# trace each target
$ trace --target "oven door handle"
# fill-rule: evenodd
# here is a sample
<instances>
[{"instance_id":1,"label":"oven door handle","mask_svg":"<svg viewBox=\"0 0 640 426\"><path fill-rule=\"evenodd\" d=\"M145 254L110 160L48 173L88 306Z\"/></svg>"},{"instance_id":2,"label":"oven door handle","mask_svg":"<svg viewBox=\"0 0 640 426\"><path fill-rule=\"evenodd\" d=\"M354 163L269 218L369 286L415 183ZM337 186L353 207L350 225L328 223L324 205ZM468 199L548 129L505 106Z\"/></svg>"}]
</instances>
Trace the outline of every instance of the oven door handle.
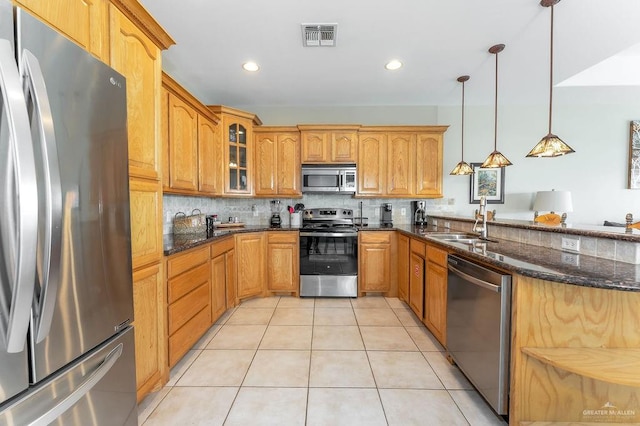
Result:
<instances>
[{"instance_id":1,"label":"oven door handle","mask_svg":"<svg viewBox=\"0 0 640 426\"><path fill-rule=\"evenodd\" d=\"M489 290L499 293L501 292L501 287L487 282L479 279L463 272L457 269L450 264L449 263L448 267L451 272L471 283L482 287Z\"/></svg>"},{"instance_id":2,"label":"oven door handle","mask_svg":"<svg viewBox=\"0 0 640 426\"><path fill-rule=\"evenodd\" d=\"M357 237L357 232L343 233L320 232L300 232L300 236L303 237Z\"/></svg>"}]
</instances>

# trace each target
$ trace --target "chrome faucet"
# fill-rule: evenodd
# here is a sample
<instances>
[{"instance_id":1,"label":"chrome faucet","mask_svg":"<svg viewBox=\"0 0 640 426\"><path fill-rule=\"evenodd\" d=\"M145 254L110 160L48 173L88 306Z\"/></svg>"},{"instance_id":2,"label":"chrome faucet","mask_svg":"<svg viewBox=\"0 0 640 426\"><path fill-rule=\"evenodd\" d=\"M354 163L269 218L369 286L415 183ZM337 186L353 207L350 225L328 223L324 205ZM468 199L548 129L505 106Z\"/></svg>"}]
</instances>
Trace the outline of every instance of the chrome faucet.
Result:
<instances>
[{"instance_id":1,"label":"chrome faucet","mask_svg":"<svg viewBox=\"0 0 640 426\"><path fill-rule=\"evenodd\" d=\"M478 232L481 239L487 239L488 237L487 221L486 198L485 196L480 196L480 206L479 211L476 211L475 216L475 222L473 226L473 232ZM481 221L481 223L478 222Z\"/></svg>"}]
</instances>

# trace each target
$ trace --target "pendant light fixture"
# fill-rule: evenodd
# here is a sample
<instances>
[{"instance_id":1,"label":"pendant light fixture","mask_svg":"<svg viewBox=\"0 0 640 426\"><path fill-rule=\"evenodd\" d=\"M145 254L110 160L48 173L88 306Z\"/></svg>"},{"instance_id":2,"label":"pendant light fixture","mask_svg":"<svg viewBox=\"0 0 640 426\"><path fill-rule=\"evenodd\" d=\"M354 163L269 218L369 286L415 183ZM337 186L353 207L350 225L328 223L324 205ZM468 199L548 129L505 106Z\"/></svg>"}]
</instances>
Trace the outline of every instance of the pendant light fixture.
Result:
<instances>
[{"instance_id":1,"label":"pendant light fixture","mask_svg":"<svg viewBox=\"0 0 640 426\"><path fill-rule=\"evenodd\" d=\"M497 116L498 94L498 53L504 50L505 46L504 44L498 44L493 46L489 49L489 53L494 54L496 59L495 74L495 96L494 119L494 150L487 158L481 166L483 168L498 168L513 165L506 157L497 150Z\"/></svg>"},{"instance_id":2,"label":"pendant light fixture","mask_svg":"<svg viewBox=\"0 0 640 426\"><path fill-rule=\"evenodd\" d=\"M549 94L549 127L548 134L541 139L536 145L527 155L527 157L555 157L575 152L572 148L563 141L556 135L552 133L552 110L553 88L553 45L554 23L554 10L553 6L561 0L541 0L540 4L544 7L551 7L551 25L550 48L550 61Z\"/></svg>"},{"instance_id":3,"label":"pendant light fixture","mask_svg":"<svg viewBox=\"0 0 640 426\"><path fill-rule=\"evenodd\" d=\"M457 78L458 82L462 83L462 105L461 128L461 160L454 168L450 173L450 175L466 175L473 174L473 169L469 164L464 161L464 116L465 94L465 82L471 78L466 75Z\"/></svg>"}]
</instances>

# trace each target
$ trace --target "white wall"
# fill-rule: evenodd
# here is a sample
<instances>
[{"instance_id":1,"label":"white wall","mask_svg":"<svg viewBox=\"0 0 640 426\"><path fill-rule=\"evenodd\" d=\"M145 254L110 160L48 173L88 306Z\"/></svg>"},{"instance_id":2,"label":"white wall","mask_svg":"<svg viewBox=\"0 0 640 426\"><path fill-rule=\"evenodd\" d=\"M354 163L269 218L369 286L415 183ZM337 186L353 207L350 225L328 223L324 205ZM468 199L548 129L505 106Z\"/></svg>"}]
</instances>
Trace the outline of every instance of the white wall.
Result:
<instances>
[{"instance_id":1,"label":"white wall","mask_svg":"<svg viewBox=\"0 0 640 426\"><path fill-rule=\"evenodd\" d=\"M568 92L562 105L554 105L553 131L575 149L576 153L563 157L548 159L524 158L530 149L547 133L548 106L500 106L498 112L498 148L514 164L505 170L505 203L491 205L500 218L531 219L533 215L531 209L535 191L555 189L572 191L574 209L567 222L574 224L600 225L605 220L624 222L625 215L630 212L640 219L640 191L627 189L629 134L629 121L640 118L639 104L618 105L614 103L570 105L572 93ZM448 174L460 159L460 106L320 107L271 107L237 106L242 109L255 112L266 125L280 125L326 123L349 123L373 125L420 124L451 125L445 135L444 164L444 197L455 200L454 210L458 215L471 216L477 205L469 203L470 177L452 176ZM494 106L467 106L465 110L465 161L470 162L482 162L493 149L494 135Z\"/></svg>"},{"instance_id":2,"label":"white wall","mask_svg":"<svg viewBox=\"0 0 640 426\"><path fill-rule=\"evenodd\" d=\"M526 154L547 132L547 112L545 108L535 107L518 107L500 108L498 112L498 149L514 164L506 168L504 205L491 205L501 218L532 219L531 208L536 191L554 189L571 191L573 199L573 212L568 214L568 223L601 225L604 220L623 222L626 214L630 212L640 219L640 191L627 189L629 137L629 121L640 118L638 105L566 105L554 110L553 132L558 135L577 152L563 157L551 158L525 158ZM447 133L444 162L445 174L444 182L445 196L456 199L456 211L462 215L470 215L477 206L468 204L469 194L469 178L447 175L460 158L460 107L440 107L438 123L453 123ZM477 107L465 109L465 161L470 162L482 162L493 149L493 107Z\"/></svg>"}]
</instances>

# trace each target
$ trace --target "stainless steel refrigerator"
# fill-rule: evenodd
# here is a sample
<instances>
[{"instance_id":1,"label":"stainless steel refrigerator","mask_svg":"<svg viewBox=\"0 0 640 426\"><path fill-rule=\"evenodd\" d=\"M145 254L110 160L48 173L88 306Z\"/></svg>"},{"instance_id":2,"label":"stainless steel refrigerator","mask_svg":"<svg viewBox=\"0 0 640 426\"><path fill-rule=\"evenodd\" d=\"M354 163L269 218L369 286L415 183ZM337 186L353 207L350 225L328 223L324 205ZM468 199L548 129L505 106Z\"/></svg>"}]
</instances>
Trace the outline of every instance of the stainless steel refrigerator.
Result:
<instances>
[{"instance_id":1,"label":"stainless steel refrigerator","mask_svg":"<svg viewBox=\"0 0 640 426\"><path fill-rule=\"evenodd\" d=\"M136 389L134 356L132 282L128 178L125 78L22 9L13 7L8 0L0 0L0 220L0 425L137 425Z\"/></svg>"}]
</instances>

